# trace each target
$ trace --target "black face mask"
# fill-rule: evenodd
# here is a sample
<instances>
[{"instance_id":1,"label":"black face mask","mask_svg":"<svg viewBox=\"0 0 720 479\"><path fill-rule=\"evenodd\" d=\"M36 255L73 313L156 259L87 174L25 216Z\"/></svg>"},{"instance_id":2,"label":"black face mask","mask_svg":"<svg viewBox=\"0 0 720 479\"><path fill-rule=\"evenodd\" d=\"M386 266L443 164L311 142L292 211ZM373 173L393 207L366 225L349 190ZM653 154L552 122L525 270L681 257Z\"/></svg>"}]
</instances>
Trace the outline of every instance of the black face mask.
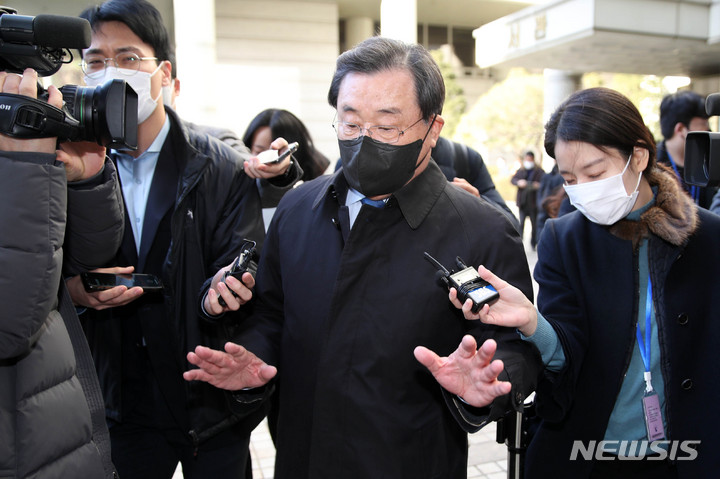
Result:
<instances>
[{"instance_id":1,"label":"black face mask","mask_svg":"<svg viewBox=\"0 0 720 479\"><path fill-rule=\"evenodd\" d=\"M424 142L430 130L430 127L424 138L405 145L395 145L377 141L368 136L363 136L350 140L338 140L343 173L349 185L357 191L367 197L372 197L394 193L400 189L412 178L415 171L422 161L417 161Z\"/></svg>"}]
</instances>

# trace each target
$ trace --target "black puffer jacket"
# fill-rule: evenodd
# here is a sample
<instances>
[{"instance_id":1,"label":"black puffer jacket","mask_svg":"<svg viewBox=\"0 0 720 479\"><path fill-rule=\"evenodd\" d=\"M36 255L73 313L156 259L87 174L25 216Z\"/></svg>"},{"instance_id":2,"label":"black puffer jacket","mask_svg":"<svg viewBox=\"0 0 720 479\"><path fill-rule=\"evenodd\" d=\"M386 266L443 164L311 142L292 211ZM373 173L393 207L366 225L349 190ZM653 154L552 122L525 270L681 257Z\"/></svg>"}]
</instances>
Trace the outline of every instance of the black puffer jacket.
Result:
<instances>
[{"instance_id":1,"label":"black puffer jacket","mask_svg":"<svg viewBox=\"0 0 720 479\"><path fill-rule=\"evenodd\" d=\"M108 260L120 243L123 221L122 200L113 163L107 161L103 171L95 178L67 186L64 167L50 154L0 152L0 266L0 478L106 478L98 449L93 441L90 410L78 376L95 373L79 369L65 322L58 310L58 291L62 277L63 255L68 275L97 266Z\"/></svg>"},{"instance_id":2,"label":"black puffer jacket","mask_svg":"<svg viewBox=\"0 0 720 479\"><path fill-rule=\"evenodd\" d=\"M199 316L199 294L204 281L237 257L245 238L255 240L260 248L264 239L260 197L254 181L242 171L243 157L229 146L183 122L175 113L168 109L170 129L160 153L148 201L139 255L130 228L125 233L123 244L114 250L115 258L109 265L134 265L137 272L154 274L163 278L164 295L146 295L124 306L100 311L89 310L81 317L92 351L105 398L107 418L120 423L128 419L136 396L145 392L136 390L139 380L123 381L128 375L142 372L133 352L132 327L138 327L145 345L142 352L148 356L160 388L177 425L196 446L238 422L230 409L226 392L206 383L184 381L181 373L190 367L184 356L198 345L220 348L230 336L225 324L210 324Z\"/></svg>"}]
</instances>

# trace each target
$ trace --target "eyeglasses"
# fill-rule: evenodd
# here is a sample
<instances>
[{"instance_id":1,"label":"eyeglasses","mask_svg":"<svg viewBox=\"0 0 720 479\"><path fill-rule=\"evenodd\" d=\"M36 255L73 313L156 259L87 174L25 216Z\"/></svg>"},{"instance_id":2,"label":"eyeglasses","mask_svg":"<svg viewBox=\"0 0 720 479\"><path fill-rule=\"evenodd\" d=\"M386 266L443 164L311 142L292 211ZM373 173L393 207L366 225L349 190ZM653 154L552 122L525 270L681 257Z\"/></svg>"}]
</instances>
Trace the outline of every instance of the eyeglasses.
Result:
<instances>
[{"instance_id":1,"label":"eyeglasses","mask_svg":"<svg viewBox=\"0 0 720 479\"><path fill-rule=\"evenodd\" d=\"M100 55L86 55L81 62L81 68L86 75L91 78L98 78L102 76L109 62L113 62L117 68L130 71L124 74L128 76L134 75L139 70L141 62L147 60L158 60L158 57L141 57L135 53L131 52L123 52L118 54L113 58L107 58Z\"/></svg>"},{"instance_id":2,"label":"eyeglasses","mask_svg":"<svg viewBox=\"0 0 720 479\"><path fill-rule=\"evenodd\" d=\"M339 140L348 140L355 139L363 135L369 136L374 139L387 143L396 143L404 133L419 123L424 118L421 118L402 131L399 127L393 126L377 125L364 128L356 124L342 121L334 119L332 125L336 132Z\"/></svg>"}]
</instances>

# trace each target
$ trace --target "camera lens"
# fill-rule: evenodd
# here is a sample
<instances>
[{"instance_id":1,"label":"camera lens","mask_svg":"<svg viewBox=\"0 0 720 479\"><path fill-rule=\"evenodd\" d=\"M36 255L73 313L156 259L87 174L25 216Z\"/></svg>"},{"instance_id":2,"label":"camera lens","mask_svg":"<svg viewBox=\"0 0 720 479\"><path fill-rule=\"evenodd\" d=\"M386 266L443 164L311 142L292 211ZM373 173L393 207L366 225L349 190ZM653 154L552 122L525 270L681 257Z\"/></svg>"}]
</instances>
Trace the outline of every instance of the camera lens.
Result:
<instances>
[{"instance_id":1,"label":"camera lens","mask_svg":"<svg viewBox=\"0 0 720 479\"><path fill-rule=\"evenodd\" d=\"M79 122L79 132L78 137L69 139L74 140L94 141L105 147L121 149L137 149L137 93L123 80L114 79L96 87L85 87L74 85L66 85L60 88L66 103L65 107L68 113Z\"/></svg>"}]
</instances>

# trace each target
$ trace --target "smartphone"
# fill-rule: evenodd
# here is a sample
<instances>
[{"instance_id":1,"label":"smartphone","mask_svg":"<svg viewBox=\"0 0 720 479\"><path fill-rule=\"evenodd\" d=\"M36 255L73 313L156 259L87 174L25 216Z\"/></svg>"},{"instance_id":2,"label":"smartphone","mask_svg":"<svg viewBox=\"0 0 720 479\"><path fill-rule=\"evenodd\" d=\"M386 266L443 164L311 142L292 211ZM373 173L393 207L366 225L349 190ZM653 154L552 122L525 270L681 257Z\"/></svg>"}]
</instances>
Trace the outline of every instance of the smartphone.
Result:
<instances>
[{"instance_id":1,"label":"smartphone","mask_svg":"<svg viewBox=\"0 0 720 479\"><path fill-rule=\"evenodd\" d=\"M286 151L278 155L278 150L267 150L260 153L257 156L261 163L266 164L272 164L280 162L293 153L297 150L299 146L298 142L293 142L287 146Z\"/></svg>"},{"instance_id":2,"label":"smartphone","mask_svg":"<svg viewBox=\"0 0 720 479\"><path fill-rule=\"evenodd\" d=\"M161 291L163 287L161 281L157 276L150 274L120 274L89 272L81 273L81 280L86 291L93 292L106 290L114 287L123 285L129 288L137 286L142 287L144 291L148 292L155 291Z\"/></svg>"}]
</instances>

